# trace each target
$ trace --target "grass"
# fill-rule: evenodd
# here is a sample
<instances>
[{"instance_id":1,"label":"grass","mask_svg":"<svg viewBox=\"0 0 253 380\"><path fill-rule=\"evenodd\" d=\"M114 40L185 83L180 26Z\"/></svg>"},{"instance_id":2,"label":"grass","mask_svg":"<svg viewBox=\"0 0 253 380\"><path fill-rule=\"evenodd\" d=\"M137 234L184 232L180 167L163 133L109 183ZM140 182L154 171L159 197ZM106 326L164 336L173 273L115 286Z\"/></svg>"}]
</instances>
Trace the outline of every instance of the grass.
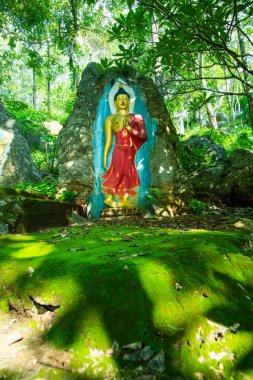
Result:
<instances>
[{"instance_id":1,"label":"grass","mask_svg":"<svg viewBox=\"0 0 253 380\"><path fill-rule=\"evenodd\" d=\"M95 349L106 352L115 340L121 345L139 341L149 344L155 352L165 351L166 373L162 375L164 379L196 379L197 373L202 373L205 379L216 379L222 371L224 379L253 379L253 333L252 329L253 309L253 262L250 254L242 248L244 241L243 231L211 231L197 230L181 231L159 228L147 228L110 226L106 227L92 225L85 228L67 228L67 237L52 237L59 229L33 234L0 237L0 293L2 310L7 311L10 297L14 301L20 297L27 306L31 306L29 296L40 297L47 302L60 304L54 325L44 333L44 339L60 349L65 350L73 349L74 356L71 365L74 371L80 370L88 362L85 373L89 378L100 379L107 375L108 379L121 378L122 372L138 367L139 363L129 364L121 359L97 355ZM142 252L151 254L129 259L118 258ZM227 331L215 340L215 331L221 331L225 325ZM235 334L228 328L236 323L241 324ZM70 248L86 247L85 251L71 252ZM134 242L123 241L124 236L133 236ZM181 291L176 291L176 282L183 286ZM33 274L29 277L29 267L33 268ZM137 243L139 247L130 247ZM224 357L217 359L218 354Z\"/></svg>"}]
</instances>

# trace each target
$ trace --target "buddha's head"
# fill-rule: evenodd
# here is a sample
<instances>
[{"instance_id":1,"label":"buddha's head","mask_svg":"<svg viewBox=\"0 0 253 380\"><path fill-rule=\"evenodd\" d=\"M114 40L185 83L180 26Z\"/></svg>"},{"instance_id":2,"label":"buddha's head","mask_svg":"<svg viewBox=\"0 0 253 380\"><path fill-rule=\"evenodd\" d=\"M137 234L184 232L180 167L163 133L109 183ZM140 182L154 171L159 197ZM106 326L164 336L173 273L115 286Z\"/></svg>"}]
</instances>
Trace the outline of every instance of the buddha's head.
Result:
<instances>
[{"instance_id":1,"label":"buddha's head","mask_svg":"<svg viewBox=\"0 0 253 380\"><path fill-rule=\"evenodd\" d=\"M130 95L122 88L121 87L115 95L114 98L114 103L117 110L117 111L122 110L128 110L130 105Z\"/></svg>"}]
</instances>

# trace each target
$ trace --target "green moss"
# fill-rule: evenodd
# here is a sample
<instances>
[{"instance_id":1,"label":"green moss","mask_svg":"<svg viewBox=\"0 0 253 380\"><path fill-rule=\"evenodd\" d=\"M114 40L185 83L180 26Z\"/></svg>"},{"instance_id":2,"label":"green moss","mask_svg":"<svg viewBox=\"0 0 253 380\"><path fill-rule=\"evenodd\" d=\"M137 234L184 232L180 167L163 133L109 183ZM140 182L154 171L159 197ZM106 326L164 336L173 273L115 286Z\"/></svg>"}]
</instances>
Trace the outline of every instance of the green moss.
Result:
<instances>
[{"instance_id":1,"label":"green moss","mask_svg":"<svg viewBox=\"0 0 253 380\"><path fill-rule=\"evenodd\" d=\"M106 351L110 348L114 340L123 345L140 340L149 345L157 352L164 349L166 357L166 376L193 379L196 372L203 372L208 379L215 379L222 363L224 373L231 376L249 375L252 351L252 277L253 261L242 248L244 239L242 232L226 231L212 232L208 231L178 231L154 228L118 227L102 227L92 226L85 228L67 228L61 231L64 235L53 237L59 229L35 234L4 237L0 238L1 250L0 258L1 284L1 309L6 310L6 297L21 298L29 303L29 295L38 296L49 302L60 304L56 320L51 328L45 332L44 338L62 350L74 349L73 369L81 369L85 361L90 364L84 372L92 378L99 378L94 375L96 360L103 374L110 368L117 372L128 366L126 362L108 357L104 354L97 357L95 349ZM222 339L217 341L209 339L211 332L221 326L226 326L227 330ZM227 354L219 362L212 358L212 352L218 353L231 351L233 359ZM134 242L126 242L121 238L130 234L139 247L131 247ZM118 258L141 252L150 254L129 259ZM235 323L241 323L237 333L233 334L228 328ZM200 345L196 338L200 327L202 332L204 343ZM70 249L83 247L87 249L73 253ZM177 291L175 286L176 282L183 286L182 291ZM34 269L33 273L29 276L29 268ZM208 321L214 322L216 327L211 326Z\"/></svg>"}]
</instances>

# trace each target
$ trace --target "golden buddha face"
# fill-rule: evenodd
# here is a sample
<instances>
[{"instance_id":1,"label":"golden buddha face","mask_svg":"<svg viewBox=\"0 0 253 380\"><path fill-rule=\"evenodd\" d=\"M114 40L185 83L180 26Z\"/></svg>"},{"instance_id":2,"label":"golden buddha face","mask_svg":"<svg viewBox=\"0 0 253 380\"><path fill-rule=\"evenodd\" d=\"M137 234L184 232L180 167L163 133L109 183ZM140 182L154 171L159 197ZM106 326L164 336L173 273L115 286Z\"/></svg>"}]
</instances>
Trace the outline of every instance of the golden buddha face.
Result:
<instances>
[{"instance_id":1,"label":"golden buddha face","mask_svg":"<svg viewBox=\"0 0 253 380\"><path fill-rule=\"evenodd\" d=\"M127 95L125 94L119 94L114 102L117 110L127 110L129 109L130 101Z\"/></svg>"}]
</instances>

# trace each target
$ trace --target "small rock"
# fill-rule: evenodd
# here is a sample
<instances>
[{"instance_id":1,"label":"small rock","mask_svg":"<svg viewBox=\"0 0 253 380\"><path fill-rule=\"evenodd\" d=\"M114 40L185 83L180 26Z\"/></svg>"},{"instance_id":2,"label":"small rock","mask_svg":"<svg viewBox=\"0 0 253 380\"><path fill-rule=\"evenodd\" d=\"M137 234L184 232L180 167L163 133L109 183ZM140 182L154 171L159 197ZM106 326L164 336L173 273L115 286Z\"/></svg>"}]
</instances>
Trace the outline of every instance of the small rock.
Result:
<instances>
[{"instance_id":1,"label":"small rock","mask_svg":"<svg viewBox=\"0 0 253 380\"><path fill-rule=\"evenodd\" d=\"M203 355L198 358L200 359L198 359L201 364L203 364L206 360L204 356Z\"/></svg>"},{"instance_id":2,"label":"small rock","mask_svg":"<svg viewBox=\"0 0 253 380\"><path fill-rule=\"evenodd\" d=\"M225 352L216 353L213 351L209 353L210 358L213 359L217 360L219 363L222 359L222 358L228 355L228 353L224 351Z\"/></svg>"},{"instance_id":3,"label":"small rock","mask_svg":"<svg viewBox=\"0 0 253 380\"><path fill-rule=\"evenodd\" d=\"M150 346L148 346L144 347L140 352L139 350L139 354L140 360L146 361L151 359L154 355L155 353L151 348Z\"/></svg>"},{"instance_id":4,"label":"small rock","mask_svg":"<svg viewBox=\"0 0 253 380\"><path fill-rule=\"evenodd\" d=\"M148 366L153 370L161 373L165 371L165 359L164 352L162 349L162 351L149 361Z\"/></svg>"},{"instance_id":5,"label":"small rock","mask_svg":"<svg viewBox=\"0 0 253 380\"><path fill-rule=\"evenodd\" d=\"M133 361L136 362L140 360L139 357L139 352L135 352L137 353L125 353L123 356L123 360L129 361Z\"/></svg>"},{"instance_id":6,"label":"small rock","mask_svg":"<svg viewBox=\"0 0 253 380\"><path fill-rule=\"evenodd\" d=\"M142 342L133 342L135 343L131 343L127 345L123 346L123 349L136 350L138 350L142 348Z\"/></svg>"},{"instance_id":7,"label":"small rock","mask_svg":"<svg viewBox=\"0 0 253 380\"><path fill-rule=\"evenodd\" d=\"M200 348L205 341L204 337L203 336L203 332L201 327L199 327L197 332L196 335L196 339L199 345Z\"/></svg>"},{"instance_id":8,"label":"small rock","mask_svg":"<svg viewBox=\"0 0 253 380\"><path fill-rule=\"evenodd\" d=\"M126 242L131 242L135 240L133 236L125 236L121 239Z\"/></svg>"},{"instance_id":9,"label":"small rock","mask_svg":"<svg viewBox=\"0 0 253 380\"><path fill-rule=\"evenodd\" d=\"M8 338L6 342L8 346L9 346L22 340L23 340L23 336L21 334L17 333L13 334L9 337Z\"/></svg>"},{"instance_id":10,"label":"small rock","mask_svg":"<svg viewBox=\"0 0 253 380\"><path fill-rule=\"evenodd\" d=\"M80 247L78 248L70 248L69 251L74 252L84 251L87 249L84 247Z\"/></svg>"},{"instance_id":11,"label":"small rock","mask_svg":"<svg viewBox=\"0 0 253 380\"><path fill-rule=\"evenodd\" d=\"M114 341L111 348L107 350L106 354L107 356L111 356L118 357L121 353L122 351L120 346L118 342Z\"/></svg>"},{"instance_id":12,"label":"small rock","mask_svg":"<svg viewBox=\"0 0 253 380\"><path fill-rule=\"evenodd\" d=\"M175 287L177 291L181 291L183 288L183 286L176 282Z\"/></svg>"},{"instance_id":13,"label":"small rock","mask_svg":"<svg viewBox=\"0 0 253 380\"><path fill-rule=\"evenodd\" d=\"M69 225L74 226L80 226L84 225L87 221L87 219L80 215L75 211L73 211L71 215L68 218Z\"/></svg>"},{"instance_id":14,"label":"small rock","mask_svg":"<svg viewBox=\"0 0 253 380\"><path fill-rule=\"evenodd\" d=\"M234 323L233 325L229 327L231 332L235 334L240 326L240 324L238 323Z\"/></svg>"},{"instance_id":15,"label":"small rock","mask_svg":"<svg viewBox=\"0 0 253 380\"><path fill-rule=\"evenodd\" d=\"M139 256L143 256L150 255L150 254L151 253L148 252L144 253L132 254L127 256L119 257L119 260L130 259L135 258Z\"/></svg>"},{"instance_id":16,"label":"small rock","mask_svg":"<svg viewBox=\"0 0 253 380\"><path fill-rule=\"evenodd\" d=\"M57 233L53 235L52 234L52 238L60 237L61 235L61 233Z\"/></svg>"}]
</instances>

